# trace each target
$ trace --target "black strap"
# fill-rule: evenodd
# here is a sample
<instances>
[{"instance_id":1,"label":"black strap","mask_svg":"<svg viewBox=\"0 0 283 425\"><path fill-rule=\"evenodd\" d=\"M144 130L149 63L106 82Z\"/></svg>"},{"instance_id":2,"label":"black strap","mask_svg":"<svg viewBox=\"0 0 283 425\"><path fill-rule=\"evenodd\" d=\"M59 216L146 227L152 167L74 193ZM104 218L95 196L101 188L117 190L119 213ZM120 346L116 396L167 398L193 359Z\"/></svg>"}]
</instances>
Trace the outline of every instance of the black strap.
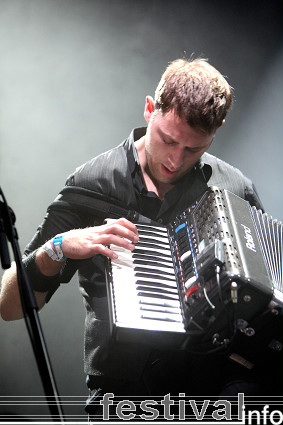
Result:
<instances>
[{"instance_id":1,"label":"black strap","mask_svg":"<svg viewBox=\"0 0 283 425\"><path fill-rule=\"evenodd\" d=\"M53 203L49 205L48 210L55 208L74 208L80 211L94 214L102 218L119 218L124 217L131 221L136 223L160 225L159 223L139 213L133 209L125 209L118 200L109 198L102 194L91 190L75 186L65 186L61 191Z\"/></svg>"}]
</instances>

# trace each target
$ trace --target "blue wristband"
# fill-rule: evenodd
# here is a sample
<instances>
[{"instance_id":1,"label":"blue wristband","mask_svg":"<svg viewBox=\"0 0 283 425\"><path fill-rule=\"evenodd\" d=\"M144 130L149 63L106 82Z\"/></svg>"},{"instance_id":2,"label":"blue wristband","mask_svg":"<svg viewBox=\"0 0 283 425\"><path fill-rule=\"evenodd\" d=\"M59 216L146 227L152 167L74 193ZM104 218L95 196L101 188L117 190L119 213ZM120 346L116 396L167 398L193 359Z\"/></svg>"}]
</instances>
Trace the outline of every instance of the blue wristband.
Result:
<instances>
[{"instance_id":1,"label":"blue wristband","mask_svg":"<svg viewBox=\"0 0 283 425\"><path fill-rule=\"evenodd\" d=\"M61 247L63 239L63 235L56 235L53 239L52 243L55 249L57 256L58 257L54 260L61 262L66 260L66 257L63 252Z\"/></svg>"}]
</instances>

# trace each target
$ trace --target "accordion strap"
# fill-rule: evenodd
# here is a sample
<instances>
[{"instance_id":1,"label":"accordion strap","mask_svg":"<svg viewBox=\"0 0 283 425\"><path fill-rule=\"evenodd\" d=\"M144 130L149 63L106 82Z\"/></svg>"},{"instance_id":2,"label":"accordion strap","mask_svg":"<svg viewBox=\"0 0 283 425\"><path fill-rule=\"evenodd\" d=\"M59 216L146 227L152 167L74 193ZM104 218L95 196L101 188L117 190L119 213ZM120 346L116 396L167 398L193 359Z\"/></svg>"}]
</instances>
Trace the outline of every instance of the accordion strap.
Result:
<instances>
[{"instance_id":1,"label":"accordion strap","mask_svg":"<svg viewBox=\"0 0 283 425\"><path fill-rule=\"evenodd\" d=\"M124 208L119 201L112 198L112 199L100 193L87 189L75 186L65 186L61 191L53 203L48 206L48 211L54 208L64 209L69 208L73 208L79 211L96 215L104 219L109 218L119 218L124 217L131 221L136 223L160 225L161 224L139 213L132 208Z\"/></svg>"}]
</instances>

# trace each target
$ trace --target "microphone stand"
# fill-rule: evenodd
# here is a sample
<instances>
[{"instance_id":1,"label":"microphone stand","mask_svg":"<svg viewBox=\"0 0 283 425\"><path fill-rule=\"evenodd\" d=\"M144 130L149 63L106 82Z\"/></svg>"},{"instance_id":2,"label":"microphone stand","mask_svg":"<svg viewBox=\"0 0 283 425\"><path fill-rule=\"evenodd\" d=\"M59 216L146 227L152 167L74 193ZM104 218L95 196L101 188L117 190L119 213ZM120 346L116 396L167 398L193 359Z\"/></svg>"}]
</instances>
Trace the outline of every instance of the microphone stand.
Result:
<instances>
[{"instance_id":1,"label":"microphone stand","mask_svg":"<svg viewBox=\"0 0 283 425\"><path fill-rule=\"evenodd\" d=\"M43 386L47 402L52 416L54 420L64 423L64 419L63 414L49 357L38 315L38 309L34 294L30 286L26 272L22 262L18 241L18 236L17 231L14 225L16 218L12 210L7 203L0 186L0 191L3 201L0 201L0 248L1 262L3 269L8 269L11 265L7 241L7 237L11 244L17 268L18 283L22 306L25 321L30 338Z\"/></svg>"}]
</instances>

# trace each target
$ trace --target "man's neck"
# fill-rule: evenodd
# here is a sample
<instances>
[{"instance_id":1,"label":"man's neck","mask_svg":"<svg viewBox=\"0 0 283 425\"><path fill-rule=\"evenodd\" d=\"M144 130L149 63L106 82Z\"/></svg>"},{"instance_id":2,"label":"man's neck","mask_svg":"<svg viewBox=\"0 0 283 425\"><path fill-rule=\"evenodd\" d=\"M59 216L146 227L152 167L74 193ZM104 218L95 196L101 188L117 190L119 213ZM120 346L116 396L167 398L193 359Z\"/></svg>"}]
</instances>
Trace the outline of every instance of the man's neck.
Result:
<instances>
[{"instance_id":1,"label":"man's neck","mask_svg":"<svg viewBox=\"0 0 283 425\"><path fill-rule=\"evenodd\" d=\"M174 186L170 184L160 183L161 182L156 183L147 172L147 171L142 169L144 180L147 190L153 192L162 200L163 200L167 192L169 192Z\"/></svg>"},{"instance_id":2,"label":"man's neck","mask_svg":"<svg viewBox=\"0 0 283 425\"><path fill-rule=\"evenodd\" d=\"M145 151L144 142L144 136L142 138L136 141L135 144L140 164L145 185L147 190L154 193L162 200L163 200L167 192L171 190L175 186L168 183L162 183L157 181L152 177L149 169L147 165L146 155Z\"/></svg>"}]
</instances>

